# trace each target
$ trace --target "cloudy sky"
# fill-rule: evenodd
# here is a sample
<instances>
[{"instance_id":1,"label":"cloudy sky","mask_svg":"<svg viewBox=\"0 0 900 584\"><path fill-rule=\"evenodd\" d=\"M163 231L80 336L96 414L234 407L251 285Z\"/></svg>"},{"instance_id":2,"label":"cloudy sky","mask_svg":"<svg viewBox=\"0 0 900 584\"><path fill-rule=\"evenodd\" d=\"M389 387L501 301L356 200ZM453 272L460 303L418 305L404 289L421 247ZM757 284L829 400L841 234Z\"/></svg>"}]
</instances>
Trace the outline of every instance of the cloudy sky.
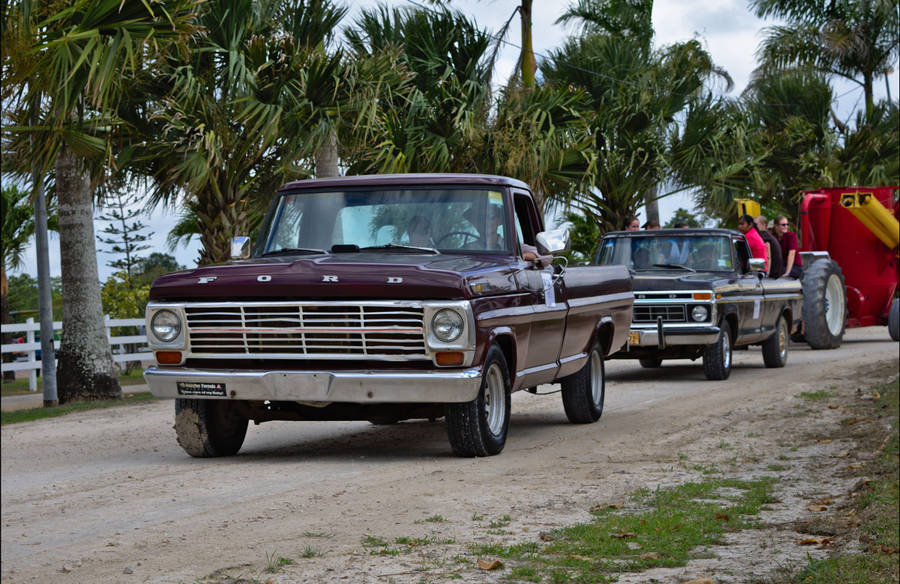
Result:
<instances>
[{"instance_id":1,"label":"cloudy sky","mask_svg":"<svg viewBox=\"0 0 900 584\"><path fill-rule=\"evenodd\" d=\"M775 23L760 20L748 11L746 0L654 0L653 22L656 33L655 42L659 46L696 38L702 41L717 64L729 72L736 84L730 95L738 95L744 89L755 66L755 53L762 36L762 29ZM567 5L569 1L537 0L533 9L534 47L538 60L550 50L560 46L565 38L574 32L573 26L556 25L555 21ZM479 25L492 31L498 30L509 18L518 3L514 0L454 0L453 6L476 19ZM500 56L495 83L500 84L511 74L517 59L521 33L515 20ZM846 120L860 104L862 89L851 83L835 83L835 95L839 97L835 110ZM170 211L156 210L145 221L154 233L153 250L167 252L164 239L176 219ZM667 221L678 207L693 209L690 200L684 196L674 196L660 201L661 222ZM189 246L177 249L174 253L180 263L189 267L193 266L198 255L199 244L195 242ZM58 239L51 234L51 273L59 275ZM112 256L99 254L100 279L105 280L112 271L106 265ZM37 274L33 246L26 257L26 272ZM892 98L896 100L900 92L897 73L890 76ZM352 21L360 6L376 6L376 1L355 2L348 21ZM883 99L887 92L882 79L876 82L876 99ZM390 1L391 6L415 5L413 1ZM104 227L98 223L97 231Z\"/></svg>"}]
</instances>

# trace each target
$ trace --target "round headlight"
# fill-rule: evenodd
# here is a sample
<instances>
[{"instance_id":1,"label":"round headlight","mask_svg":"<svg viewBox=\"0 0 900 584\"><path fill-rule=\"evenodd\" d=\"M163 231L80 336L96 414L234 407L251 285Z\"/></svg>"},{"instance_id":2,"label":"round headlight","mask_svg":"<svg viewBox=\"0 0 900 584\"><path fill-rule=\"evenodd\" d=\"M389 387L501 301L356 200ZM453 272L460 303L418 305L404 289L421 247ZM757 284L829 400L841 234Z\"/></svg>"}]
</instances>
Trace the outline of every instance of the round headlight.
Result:
<instances>
[{"instance_id":1,"label":"round headlight","mask_svg":"<svg viewBox=\"0 0 900 584\"><path fill-rule=\"evenodd\" d=\"M703 321L707 320L709 313L707 307L702 305L694 306L691 313L692 320L696 321Z\"/></svg>"},{"instance_id":2,"label":"round headlight","mask_svg":"<svg viewBox=\"0 0 900 584\"><path fill-rule=\"evenodd\" d=\"M432 331L437 339L443 342L451 342L457 339L462 333L464 325L463 317L459 313L454 310L448 309L442 309L435 314L431 321Z\"/></svg>"},{"instance_id":3,"label":"round headlight","mask_svg":"<svg viewBox=\"0 0 900 584\"><path fill-rule=\"evenodd\" d=\"M153 315L150 325L154 336L162 342L167 343L174 341L179 336L182 326L181 321L177 314L169 310L160 310Z\"/></svg>"}]
</instances>

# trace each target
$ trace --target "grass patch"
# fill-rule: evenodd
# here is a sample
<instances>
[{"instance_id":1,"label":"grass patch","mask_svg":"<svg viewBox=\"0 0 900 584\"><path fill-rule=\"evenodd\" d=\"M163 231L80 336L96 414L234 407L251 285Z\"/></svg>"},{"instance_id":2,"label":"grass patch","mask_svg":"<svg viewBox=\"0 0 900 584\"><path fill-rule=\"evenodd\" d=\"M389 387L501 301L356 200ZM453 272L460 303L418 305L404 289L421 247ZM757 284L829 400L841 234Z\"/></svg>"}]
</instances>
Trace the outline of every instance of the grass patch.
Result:
<instances>
[{"instance_id":1,"label":"grass patch","mask_svg":"<svg viewBox=\"0 0 900 584\"><path fill-rule=\"evenodd\" d=\"M835 393L824 390L818 390L813 392L802 392L797 396L801 398L812 401L819 401L827 399L833 397L835 397Z\"/></svg>"},{"instance_id":2,"label":"grass patch","mask_svg":"<svg viewBox=\"0 0 900 584\"><path fill-rule=\"evenodd\" d=\"M274 574L283 571L284 567L290 565L294 564L294 560L284 557L278 556L276 552L274 552L270 555L267 551L266 556L266 566L265 571L271 574Z\"/></svg>"},{"instance_id":3,"label":"grass patch","mask_svg":"<svg viewBox=\"0 0 900 584\"><path fill-rule=\"evenodd\" d=\"M6 425L62 416L76 412L130 405L149 402L155 400L150 392L143 392L126 396L119 400L103 400L78 402L52 407L43 407L0 412L0 425Z\"/></svg>"},{"instance_id":4,"label":"grass patch","mask_svg":"<svg viewBox=\"0 0 900 584\"><path fill-rule=\"evenodd\" d=\"M855 516L861 520L858 537L864 548L861 553L836 555L822 560L811 560L799 573L784 580L792 584L877 584L900 581L900 566L897 555L900 544L900 468L900 404L898 386L897 381L891 385L875 388L880 397L867 407L869 415L876 415L880 412L891 417L891 430L885 441L883 450L860 471L861 475L871 477L854 501Z\"/></svg>"},{"instance_id":5,"label":"grass patch","mask_svg":"<svg viewBox=\"0 0 900 584\"><path fill-rule=\"evenodd\" d=\"M37 377L37 391L33 392L29 390L28 381L27 377L8 382L6 381L0 383L0 396L5 397L18 395L37 394L42 392L43 388L43 377ZM144 384L143 369L136 369L128 373L119 373L118 377L120 385L124 386Z\"/></svg>"},{"instance_id":6,"label":"grass patch","mask_svg":"<svg viewBox=\"0 0 900 584\"><path fill-rule=\"evenodd\" d=\"M558 583L575 582L585 584L615 581L615 574L625 571L642 571L650 568L683 566L707 547L722 543L722 533L756 527L753 518L764 505L771 502L772 479L766 478L755 481L715 479L681 485L670 489L654 492L643 490L634 495L643 511L625 513L610 507L594 511L595 519L591 522L553 531L547 537L548 543L529 542L510 546L498 545L483 545L476 550L480 555L504 558L510 564L512 577L525 581Z\"/></svg>"}]
</instances>

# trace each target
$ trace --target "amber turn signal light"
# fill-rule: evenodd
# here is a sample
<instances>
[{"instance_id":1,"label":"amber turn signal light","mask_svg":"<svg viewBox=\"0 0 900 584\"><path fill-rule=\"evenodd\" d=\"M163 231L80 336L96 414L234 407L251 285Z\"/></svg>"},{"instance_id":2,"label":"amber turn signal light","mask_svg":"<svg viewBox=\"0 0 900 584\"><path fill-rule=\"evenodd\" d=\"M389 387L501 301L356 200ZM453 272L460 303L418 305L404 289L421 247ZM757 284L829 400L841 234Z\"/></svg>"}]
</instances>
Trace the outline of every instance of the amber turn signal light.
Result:
<instances>
[{"instance_id":1,"label":"amber turn signal light","mask_svg":"<svg viewBox=\"0 0 900 584\"><path fill-rule=\"evenodd\" d=\"M696 300L712 300L712 293L710 292L696 292L694 293L693 294L693 299Z\"/></svg>"},{"instance_id":2,"label":"amber turn signal light","mask_svg":"<svg viewBox=\"0 0 900 584\"><path fill-rule=\"evenodd\" d=\"M441 366L447 366L462 365L464 360L464 354L461 352L437 352L435 359L437 364Z\"/></svg>"},{"instance_id":3,"label":"amber turn signal light","mask_svg":"<svg viewBox=\"0 0 900 584\"><path fill-rule=\"evenodd\" d=\"M175 351L156 351L156 359L159 364L166 365L179 365L182 361L182 353Z\"/></svg>"}]
</instances>

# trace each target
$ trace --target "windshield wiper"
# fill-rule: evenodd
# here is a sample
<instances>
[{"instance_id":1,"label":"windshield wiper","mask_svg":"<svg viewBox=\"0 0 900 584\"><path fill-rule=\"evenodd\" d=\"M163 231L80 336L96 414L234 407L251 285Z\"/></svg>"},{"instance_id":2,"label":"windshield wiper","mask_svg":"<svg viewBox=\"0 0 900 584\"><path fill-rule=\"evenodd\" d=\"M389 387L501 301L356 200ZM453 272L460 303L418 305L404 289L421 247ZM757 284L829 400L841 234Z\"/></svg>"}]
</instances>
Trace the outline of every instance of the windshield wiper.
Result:
<instances>
[{"instance_id":1,"label":"windshield wiper","mask_svg":"<svg viewBox=\"0 0 900 584\"><path fill-rule=\"evenodd\" d=\"M263 257L281 255L296 255L319 254L323 254L327 253L325 250L308 248L282 248L282 249L266 252L262 254Z\"/></svg>"},{"instance_id":2,"label":"windshield wiper","mask_svg":"<svg viewBox=\"0 0 900 584\"><path fill-rule=\"evenodd\" d=\"M381 246L372 246L360 248L360 251L381 250L409 251L419 253L439 254L438 250L434 248L389 243Z\"/></svg>"},{"instance_id":3,"label":"windshield wiper","mask_svg":"<svg viewBox=\"0 0 900 584\"><path fill-rule=\"evenodd\" d=\"M662 263L652 264L656 267L673 268L677 268L690 271L692 272L696 272L696 270L692 268L680 264Z\"/></svg>"}]
</instances>

